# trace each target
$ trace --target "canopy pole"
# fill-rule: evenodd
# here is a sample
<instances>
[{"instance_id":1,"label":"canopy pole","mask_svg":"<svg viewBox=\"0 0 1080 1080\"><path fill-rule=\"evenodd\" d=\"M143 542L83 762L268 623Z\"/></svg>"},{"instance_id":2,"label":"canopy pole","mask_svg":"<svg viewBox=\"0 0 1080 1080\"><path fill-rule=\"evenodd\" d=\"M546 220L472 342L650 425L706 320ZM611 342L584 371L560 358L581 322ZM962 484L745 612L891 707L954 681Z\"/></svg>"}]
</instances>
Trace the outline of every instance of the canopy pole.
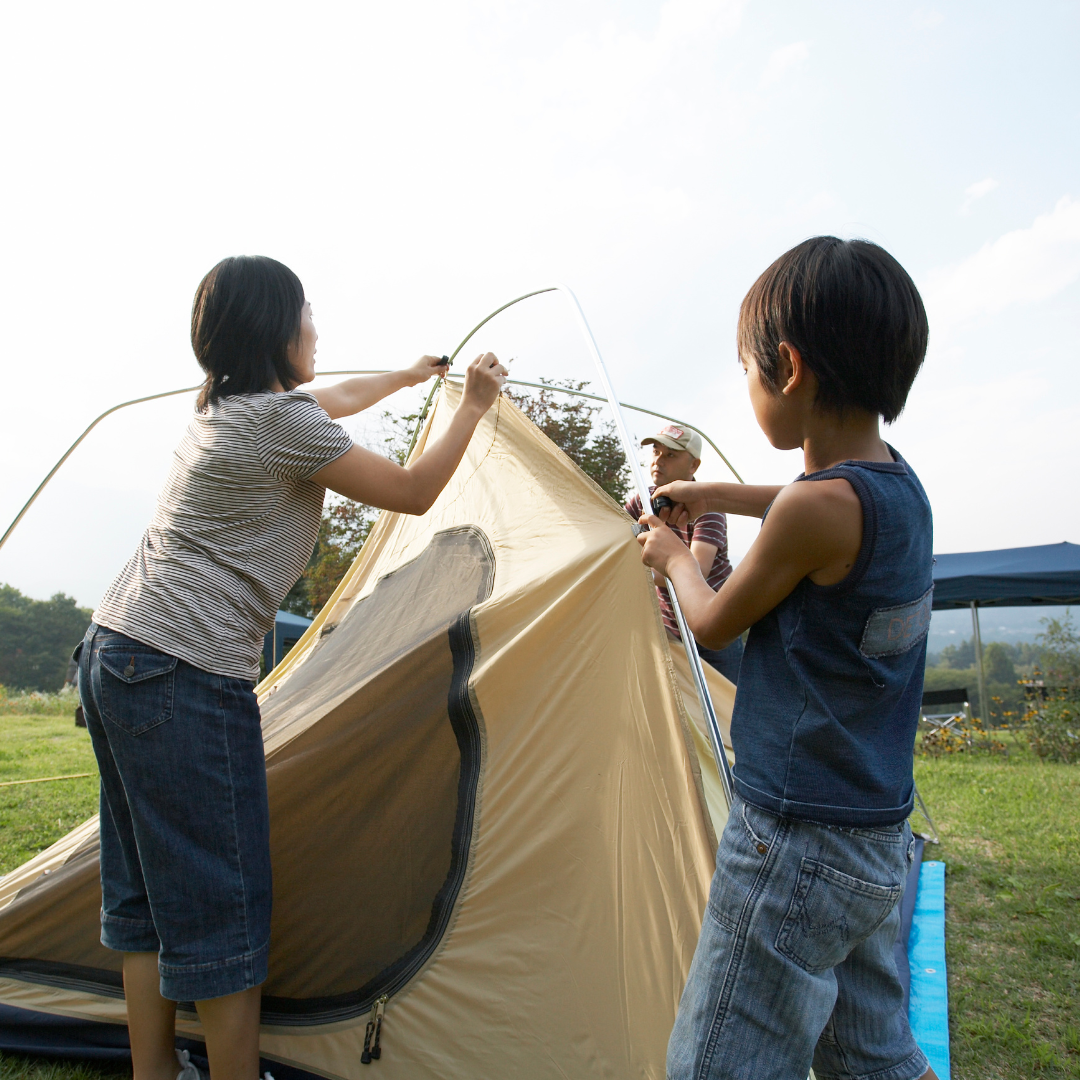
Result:
<instances>
[{"instance_id":1,"label":"canopy pole","mask_svg":"<svg viewBox=\"0 0 1080 1080\"><path fill-rule=\"evenodd\" d=\"M989 704L986 694L986 686L978 609L977 601L970 601L973 627L973 640L977 672L977 676L980 699L980 718L988 731L990 725L990 717Z\"/></svg>"}]
</instances>

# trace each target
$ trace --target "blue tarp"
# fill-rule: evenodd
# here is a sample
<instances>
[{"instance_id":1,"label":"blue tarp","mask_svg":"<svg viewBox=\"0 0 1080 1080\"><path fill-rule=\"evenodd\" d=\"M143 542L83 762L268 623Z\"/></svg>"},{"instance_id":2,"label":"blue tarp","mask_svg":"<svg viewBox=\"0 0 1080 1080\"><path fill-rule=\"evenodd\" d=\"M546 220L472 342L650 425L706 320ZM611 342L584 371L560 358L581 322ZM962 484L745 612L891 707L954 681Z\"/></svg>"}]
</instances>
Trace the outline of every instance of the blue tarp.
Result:
<instances>
[{"instance_id":1,"label":"blue tarp","mask_svg":"<svg viewBox=\"0 0 1080 1080\"><path fill-rule=\"evenodd\" d=\"M940 1080L949 1080L951 1073L948 1021L948 1000L945 945L945 863L938 861L927 861L922 864L909 942L910 989L909 1018L913 1036Z\"/></svg>"},{"instance_id":2,"label":"blue tarp","mask_svg":"<svg viewBox=\"0 0 1080 1080\"><path fill-rule=\"evenodd\" d=\"M935 556L933 610L967 608L973 600L981 607L1052 605L1080 604L1080 545L1064 542L1057 544Z\"/></svg>"}]
</instances>

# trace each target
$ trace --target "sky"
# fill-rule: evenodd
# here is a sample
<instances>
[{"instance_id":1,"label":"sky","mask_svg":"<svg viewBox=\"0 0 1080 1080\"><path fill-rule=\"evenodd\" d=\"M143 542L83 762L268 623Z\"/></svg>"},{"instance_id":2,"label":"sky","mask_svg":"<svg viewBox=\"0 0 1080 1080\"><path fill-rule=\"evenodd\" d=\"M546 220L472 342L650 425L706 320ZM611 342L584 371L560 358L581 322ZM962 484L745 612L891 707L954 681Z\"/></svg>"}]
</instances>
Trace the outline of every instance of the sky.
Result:
<instances>
[{"instance_id":1,"label":"sky","mask_svg":"<svg viewBox=\"0 0 1080 1080\"><path fill-rule=\"evenodd\" d=\"M58 457L95 415L120 401L199 382L187 335L191 298L201 275L226 254L271 254L296 270L314 307L322 369L404 367L421 354L450 352L473 324L507 299L557 279L576 291L621 397L704 428L749 482L785 483L801 471L800 453L774 451L754 423L733 341L739 301L756 278L780 253L815 233L866 237L887 247L912 274L926 302L931 330L928 357L902 416L885 434L921 476L935 511L935 551L948 552L1080 540L1076 438L1080 425L1080 64L1080 2L913 4L729 0L407 3L105 3L18 5L5 14L6 57L0 75L4 162L0 175L6 402L0 430L0 528L5 528ZM193 404L190 395L124 410L103 422L64 466L0 553L0 579L37 598L63 592L93 606L136 545ZM514 358L513 376L595 379L564 300L546 295L498 317L469 346ZM732 555L746 553L758 524L743 518L731 522ZM724 479L723 465L707 457L700 477ZM637 436L652 432L648 418L629 414Z\"/></svg>"}]
</instances>

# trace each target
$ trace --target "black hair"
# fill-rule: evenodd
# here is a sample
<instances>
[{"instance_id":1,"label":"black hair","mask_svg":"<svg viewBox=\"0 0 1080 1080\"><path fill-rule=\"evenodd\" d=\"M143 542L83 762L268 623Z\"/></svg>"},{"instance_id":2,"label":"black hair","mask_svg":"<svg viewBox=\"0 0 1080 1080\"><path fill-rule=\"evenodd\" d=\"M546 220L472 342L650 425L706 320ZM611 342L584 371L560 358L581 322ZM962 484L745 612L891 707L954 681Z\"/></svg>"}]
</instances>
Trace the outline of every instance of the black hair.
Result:
<instances>
[{"instance_id":1,"label":"black hair","mask_svg":"<svg viewBox=\"0 0 1080 1080\"><path fill-rule=\"evenodd\" d=\"M740 306L737 341L740 356L753 356L765 386L775 391L778 350L781 341L795 347L818 381L817 401L821 407L842 413L850 407L881 415L889 424L899 416L926 353L928 325L923 302L911 277L887 251L870 241L821 236L808 239L778 258L754 283Z\"/></svg>"},{"instance_id":2,"label":"black hair","mask_svg":"<svg viewBox=\"0 0 1080 1080\"><path fill-rule=\"evenodd\" d=\"M196 404L200 410L226 396L268 390L276 381L287 391L301 383L288 358L289 347L299 341L303 306L305 302L304 289L295 273L278 261L262 256L237 256L224 259L208 272L196 290L191 317L191 341L195 356L207 376Z\"/></svg>"}]
</instances>

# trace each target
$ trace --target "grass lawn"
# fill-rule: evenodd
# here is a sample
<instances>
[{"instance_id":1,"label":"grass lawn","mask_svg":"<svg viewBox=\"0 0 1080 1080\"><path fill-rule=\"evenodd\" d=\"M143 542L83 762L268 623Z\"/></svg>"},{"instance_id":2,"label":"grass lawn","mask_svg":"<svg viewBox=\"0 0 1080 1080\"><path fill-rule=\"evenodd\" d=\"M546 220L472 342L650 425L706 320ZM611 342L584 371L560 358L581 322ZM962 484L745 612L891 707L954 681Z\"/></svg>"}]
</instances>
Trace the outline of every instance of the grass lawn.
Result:
<instances>
[{"instance_id":1,"label":"grass lawn","mask_svg":"<svg viewBox=\"0 0 1080 1080\"><path fill-rule=\"evenodd\" d=\"M98 804L97 767L87 730L74 725L75 701L55 700L55 708L44 714L13 714L0 708L0 782L90 772L89 778L0 787L0 874L6 873L29 859L97 812Z\"/></svg>"},{"instance_id":2,"label":"grass lawn","mask_svg":"<svg viewBox=\"0 0 1080 1080\"><path fill-rule=\"evenodd\" d=\"M927 846L926 857L947 862L946 905L952 1063L955 1080L1080 1077L1080 766L1044 765L1023 748L1015 748L1009 758L965 755L916 759L916 780L941 832L942 847ZM91 778L0 788L0 874L14 868L97 811L97 782ZM0 780L96 771L88 734L73 725L71 706L60 703L50 715L13 715L0 708ZM0 1055L0 1080L92 1080L131 1073Z\"/></svg>"},{"instance_id":3,"label":"grass lawn","mask_svg":"<svg viewBox=\"0 0 1080 1080\"><path fill-rule=\"evenodd\" d=\"M1010 748L1010 758L963 754L939 759L916 758L915 778L941 833L941 848L928 845L924 857L946 861L946 948L949 994L949 1022L953 1076L959 1080L1014 1077L1035 1078L1080 1077L1080 765L1044 764L1024 748Z\"/></svg>"}]
</instances>

